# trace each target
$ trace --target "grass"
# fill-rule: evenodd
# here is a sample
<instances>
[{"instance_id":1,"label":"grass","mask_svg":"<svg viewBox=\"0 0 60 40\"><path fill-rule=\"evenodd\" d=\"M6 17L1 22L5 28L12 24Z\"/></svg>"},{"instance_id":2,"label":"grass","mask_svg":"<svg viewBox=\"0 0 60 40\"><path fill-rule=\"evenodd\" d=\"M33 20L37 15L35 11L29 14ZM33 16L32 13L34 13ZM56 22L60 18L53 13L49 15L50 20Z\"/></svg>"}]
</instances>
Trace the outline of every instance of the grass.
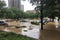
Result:
<instances>
[{"instance_id":1,"label":"grass","mask_svg":"<svg viewBox=\"0 0 60 40\"><path fill-rule=\"evenodd\" d=\"M35 40L37 39L30 38L26 36L21 35L10 32L6 32L0 31L0 40Z\"/></svg>"}]
</instances>

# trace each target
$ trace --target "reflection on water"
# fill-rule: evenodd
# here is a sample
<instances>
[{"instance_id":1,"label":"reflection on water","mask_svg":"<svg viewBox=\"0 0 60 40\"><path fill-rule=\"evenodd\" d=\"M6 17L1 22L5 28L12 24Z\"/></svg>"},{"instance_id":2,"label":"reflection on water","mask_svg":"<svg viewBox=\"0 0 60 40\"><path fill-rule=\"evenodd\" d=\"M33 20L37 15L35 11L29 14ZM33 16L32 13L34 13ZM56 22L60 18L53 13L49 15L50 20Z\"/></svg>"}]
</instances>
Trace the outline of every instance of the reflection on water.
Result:
<instances>
[{"instance_id":1,"label":"reflection on water","mask_svg":"<svg viewBox=\"0 0 60 40\"><path fill-rule=\"evenodd\" d=\"M26 35L26 36L34 38L39 39L39 29L40 25L32 25L32 24L28 22L29 23L22 23L26 26L28 26L26 28L22 28L22 33L20 34L25 35ZM29 29L30 28L32 29Z\"/></svg>"},{"instance_id":2,"label":"reflection on water","mask_svg":"<svg viewBox=\"0 0 60 40\"><path fill-rule=\"evenodd\" d=\"M8 32L10 31L6 28L5 27L4 31Z\"/></svg>"},{"instance_id":3,"label":"reflection on water","mask_svg":"<svg viewBox=\"0 0 60 40\"><path fill-rule=\"evenodd\" d=\"M34 38L38 39L39 37L39 29L35 29L24 31L24 28L22 31L22 35L24 35Z\"/></svg>"},{"instance_id":4,"label":"reflection on water","mask_svg":"<svg viewBox=\"0 0 60 40\"><path fill-rule=\"evenodd\" d=\"M58 27L58 18L57 18L53 21L55 21L55 25L57 29Z\"/></svg>"},{"instance_id":5,"label":"reflection on water","mask_svg":"<svg viewBox=\"0 0 60 40\"><path fill-rule=\"evenodd\" d=\"M58 20L55 21L56 28L58 28Z\"/></svg>"}]
</instances>

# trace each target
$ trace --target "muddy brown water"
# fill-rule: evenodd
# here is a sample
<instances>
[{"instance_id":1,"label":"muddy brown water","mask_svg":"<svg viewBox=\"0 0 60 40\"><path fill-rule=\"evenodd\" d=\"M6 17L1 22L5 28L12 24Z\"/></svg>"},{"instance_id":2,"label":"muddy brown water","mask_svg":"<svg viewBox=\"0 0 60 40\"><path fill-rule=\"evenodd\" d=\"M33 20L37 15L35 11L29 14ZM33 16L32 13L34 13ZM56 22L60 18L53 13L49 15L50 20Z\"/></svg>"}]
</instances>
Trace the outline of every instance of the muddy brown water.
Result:
<instances>
[{"instance_id":1,"label":"muddy brown water","mask_svg":"<svg viewBox=\"0 0 60 40\"><path fill-rule=\"evenodd\" d=\"M12 28L10 27L8 28L7 26L6 28L8 29L9 32L11 30L12 32L15 32L15 33L21 33L23 35L29 36L29 37L36 38L36 39L39 39L39 35L40 35L40 40L60 40L60 22L58 23L59 27L57 28L55 27L55 23L52 22L50 22L45 25L44 25L44 30L41 30L39 31L40 28L40 25L36 26L36 25L32 25L30 23L20 23L20 22L15 22L15 21L14 22L9 22L9 25L19 25L19 26L26 25L27 26L27 28L24 29L23 27L22 29L17 29L17 28L13 27ZM0 30L4 30L5 28L4 26L2 26L0 27ZM28 26L30 26L31 25L33 29L31 30L28 29L29 27ZM26 29L27 30L27 32L25 32L21 30L25 30ZM29 25L27 26L27 25ZM22 31L22 32L21 31Z\"/></svg>"}]
</instances>

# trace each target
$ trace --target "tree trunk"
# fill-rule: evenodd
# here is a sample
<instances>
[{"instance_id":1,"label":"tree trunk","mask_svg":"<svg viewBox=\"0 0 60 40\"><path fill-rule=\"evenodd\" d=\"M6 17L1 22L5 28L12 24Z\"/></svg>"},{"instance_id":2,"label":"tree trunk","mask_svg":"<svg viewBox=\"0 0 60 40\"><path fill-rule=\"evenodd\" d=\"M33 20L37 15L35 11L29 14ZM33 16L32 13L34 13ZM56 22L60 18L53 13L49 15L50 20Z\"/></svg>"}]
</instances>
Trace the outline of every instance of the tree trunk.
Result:
<instances>
[{"instance_id":1,"label":"tree trunk","mask_svg":"<svg viewBox=\"0 0 60 40\"><path fill-rule=\"evenodd\" d=\"M41 30L43 30L43 0L41 0L41 11L40 9L41 15Z\"/></svg>"},{"instance_id":2,"label":"tree trunk","mask_svg":"<svg viewBox=\"0 0 60 40\"><path fill-rule=\"evenodd\" d=\"M58 17L58 21L59 23L59 19Z\"/></svg>"}]
</instances>

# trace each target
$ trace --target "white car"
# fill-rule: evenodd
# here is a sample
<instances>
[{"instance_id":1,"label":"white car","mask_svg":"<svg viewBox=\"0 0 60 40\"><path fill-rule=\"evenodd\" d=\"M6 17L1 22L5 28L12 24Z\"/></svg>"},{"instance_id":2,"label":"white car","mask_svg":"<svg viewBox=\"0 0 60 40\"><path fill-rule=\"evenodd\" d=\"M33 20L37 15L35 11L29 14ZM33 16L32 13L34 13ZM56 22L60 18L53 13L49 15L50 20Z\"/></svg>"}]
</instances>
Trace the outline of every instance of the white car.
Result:
<instances>
[{"instance_id":1,"label":"white car","mask_svg":"<svg viewBox=\"0 0 60 40\"><path fill-rule=\"evenodd\" d=\"M7 25L9 24L5 21L7 20L0 20L0 25Z\"/></svg>"}]
</instances>

